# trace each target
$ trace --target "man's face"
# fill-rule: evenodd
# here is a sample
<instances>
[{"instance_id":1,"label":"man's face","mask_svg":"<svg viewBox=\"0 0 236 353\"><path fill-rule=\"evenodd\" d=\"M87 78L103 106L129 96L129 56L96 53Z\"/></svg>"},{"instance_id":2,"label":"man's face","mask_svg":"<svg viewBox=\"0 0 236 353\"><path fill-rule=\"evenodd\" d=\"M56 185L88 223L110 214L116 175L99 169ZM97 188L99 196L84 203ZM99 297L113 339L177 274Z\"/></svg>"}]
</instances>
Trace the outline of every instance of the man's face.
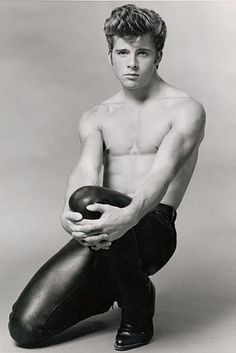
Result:
<instances>
[{"instance_id":1,"label":"man's face","mask_svg":"<svg viewBox=\"0 0 236 353\"><path fill-rule=\"evenodd\" d=\"M111 55L111 61L114 73L117 78L123 86L129 89L135 89L147 87L149 85L156 74L157 56L156 50L150 34L144 34L146 35L139 36L135 38L123 38L115 36L113 38L113 49Z\"/></svg>"}]
</instances>

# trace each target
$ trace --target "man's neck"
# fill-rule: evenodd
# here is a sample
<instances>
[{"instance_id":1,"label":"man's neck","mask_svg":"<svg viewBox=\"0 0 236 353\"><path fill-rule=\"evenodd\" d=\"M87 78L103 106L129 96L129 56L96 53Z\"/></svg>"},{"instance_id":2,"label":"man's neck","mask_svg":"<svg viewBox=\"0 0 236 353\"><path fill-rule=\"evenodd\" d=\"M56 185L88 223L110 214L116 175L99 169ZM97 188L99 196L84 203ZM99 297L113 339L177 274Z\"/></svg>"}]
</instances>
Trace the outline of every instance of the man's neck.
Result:
<instances>
[{"instance_id":1,"label":"man's neck","mask_svg":"<svg viewBox=\"0 0 236 353\"><path fill-rule=\"evenodd\" d=\"M157 75L155 75L149 85L141 88L139 89L127 89L126 87L122 87L122 94L125 101L135 105L139 105L147 101L155 96L156 97L160 91L162 83L163 83L162 79Z\"/></svg>"}]
</instances>

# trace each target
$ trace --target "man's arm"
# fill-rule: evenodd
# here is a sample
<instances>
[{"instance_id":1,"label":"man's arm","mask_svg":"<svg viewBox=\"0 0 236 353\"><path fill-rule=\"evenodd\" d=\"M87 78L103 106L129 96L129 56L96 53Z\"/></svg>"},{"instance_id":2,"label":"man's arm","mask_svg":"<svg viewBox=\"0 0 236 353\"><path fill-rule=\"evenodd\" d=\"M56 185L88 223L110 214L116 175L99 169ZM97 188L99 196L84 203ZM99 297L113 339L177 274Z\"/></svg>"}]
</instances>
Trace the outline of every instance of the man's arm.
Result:
<instances>
[{"instance_id":1,"label":"man's arm","mask_svg":"<svg viewBox=\"0 0 236 353\"><path fill-rule=\"evenodd\" d=\"M95 115L88 112L81 117L78 128L79 132L79 136L81 143L81 149L78 163L69 178L66 193L64 209L62 213L61 221L64 228L71 234L71 224L68 224L67 215L68 217L69 207L68 202L70 197L75 190L82 186L87 185L98 185L99 181L99 174L101 170L103 159L103 141L101 133L99 128L99 124ZM73 216L71 211L70 220L78 221L82 218L75 214Z\"/></svg>"},{"instance_id":2,"label":"man's arm","mask_svg":"<svg viewBox=\"0 0 236 353\"><path fill-rule=\"evenodd\" d=\"M162 142L158 152L155 158L151 169L143 181L142 185L135 192L132 202L126 209L136 219L136 223L149 211L159 203L165 194L171 182L186 162L198 149L204 134L205 118L205 112L203 108L199 103L191 102L185 109L173 125L171 129Z\"/></svg>"}]
</instances>

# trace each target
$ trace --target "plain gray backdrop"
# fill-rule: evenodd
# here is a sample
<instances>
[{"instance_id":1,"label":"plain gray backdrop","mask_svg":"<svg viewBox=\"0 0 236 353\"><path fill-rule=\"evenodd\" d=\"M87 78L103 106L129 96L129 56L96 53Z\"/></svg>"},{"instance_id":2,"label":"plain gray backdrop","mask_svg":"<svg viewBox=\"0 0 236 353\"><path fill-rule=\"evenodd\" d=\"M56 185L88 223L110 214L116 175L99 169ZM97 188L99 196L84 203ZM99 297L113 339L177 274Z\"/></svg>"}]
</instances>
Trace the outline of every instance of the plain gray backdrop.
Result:
<instances>
[{"instance_id":1,"label":"plain gray backdrop","mask_svg":"<svg viewBox=\"0 0 236 353\"><path fill-rule=\"evenodd\" d=\"M0 281L1 300L0 353L24 351L14 346L7 333L7 321L11 306L34 273L43 263L71 238L60 226L60 217L68 178L78 159L80 149L77 132L77 125L82 112L114 94L119 88L107 59L107 48L103 32L103 23L114 7L126 3L121 1L103 2L38 1L32 2L0 2L0 142L1 150L0 231L1 236ZM235 334L236 326L235 269L236 265L235 246L235 137L236 125L235 112L236 2L182 2L134 1L130 3L154 9L165 19L168 29L168 35L159 72L163 79L185 91L204 104L207 114L206 137L201 147L198 165L186 195L178 211L177 227L178 231L178 249L170 263L158 274L153 277L157 290L157 310L155 318L155 333L153 341L146 347L141 348L139 352L184 353L207 352L234 353L236 343ZM103 329L94 329L94 321L90 319L85 336L80 331L80 337L56 346L44 348L45 352L65 352L73 350L88 352L112 352L113 341L119 321L118 313L109 313L103 317L93 319L105 325ZM78 330L84 325L80 323Z\"/></svg>"}]
</instances>

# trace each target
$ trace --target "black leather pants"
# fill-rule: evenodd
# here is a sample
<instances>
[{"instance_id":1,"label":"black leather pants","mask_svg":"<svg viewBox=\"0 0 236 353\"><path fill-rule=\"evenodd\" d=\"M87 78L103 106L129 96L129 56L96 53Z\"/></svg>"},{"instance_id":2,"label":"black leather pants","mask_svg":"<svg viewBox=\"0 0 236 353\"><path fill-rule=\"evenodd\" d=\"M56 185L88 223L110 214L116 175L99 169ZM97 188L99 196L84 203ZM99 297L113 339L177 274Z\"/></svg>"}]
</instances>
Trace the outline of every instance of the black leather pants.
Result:
<instances>
[{"instance_id":1,"label":"black leather pants","mask_svg":"<svg viewBox=\"0 0 236 353\"><path fill-rule=\"evenodd\" d=\"M108 311L116 300L121 308L140 304L147 287L148 276L153 275L165 265L174 253L176 246L176 233L174 223L177 214L171 206L160 204L144 216L140 222L123 236L113 242L109 250L100 250L96 251L82 245L73 239L43 265L33 277L23 291L13 306L9 322L9 330L12 337L19 345L27 347L35 347L40 344L46 339L65 330L80 321L91 316ZM80 189L77 194L77 200L89 203L98 202L110 204L120 207L124 207L130 203L131 199L126 195L107 188L92 186L87 186Z\"/></svg>"}]
</instances>

